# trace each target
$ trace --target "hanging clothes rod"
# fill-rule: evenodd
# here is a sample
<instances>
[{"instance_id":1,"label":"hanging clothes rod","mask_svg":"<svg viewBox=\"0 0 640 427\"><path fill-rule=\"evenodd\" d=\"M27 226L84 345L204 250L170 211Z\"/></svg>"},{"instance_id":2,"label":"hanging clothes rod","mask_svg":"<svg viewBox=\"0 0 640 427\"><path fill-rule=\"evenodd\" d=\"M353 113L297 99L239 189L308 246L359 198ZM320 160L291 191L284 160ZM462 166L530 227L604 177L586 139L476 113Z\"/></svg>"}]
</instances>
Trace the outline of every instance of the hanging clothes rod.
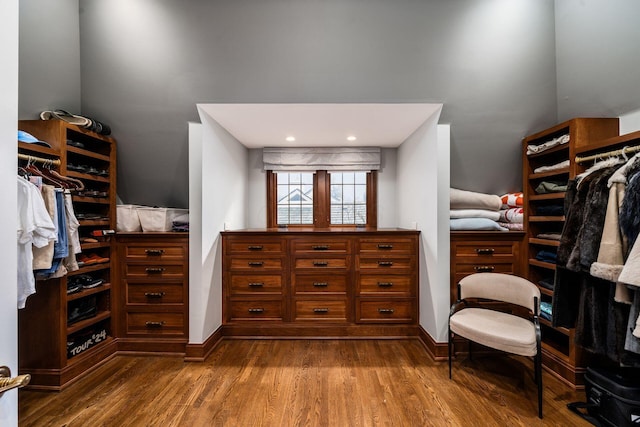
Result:
<instances>
[{"instance_id":1,"label":"hanging clothes rod","mask_svg":"<svg viewBox=\"0 0 640 427\"><path fill-rule=\"evenodd\" d=\"M20 153L18 153L18 159L24 160L32 162L39 162L45 164L50 164L54 166L60 166L61 162L59 159L53 159L43 158L35 156L27 155Z\"/></svg>"},{"instance_id":2,"label":"hanging clothes rod","mask_svg":"<svg viewBox=\"0 0 640 427\"><path fill-rule=\"evenodd\" d=\"M575 158L575 163L581 163L593 160L622 155L627 154L631 154L636 153L640 151L640 145L637 146L625 147L621 149L599 153L592 155L582 157L577 155Z\"/></svg>"}]
</instances>

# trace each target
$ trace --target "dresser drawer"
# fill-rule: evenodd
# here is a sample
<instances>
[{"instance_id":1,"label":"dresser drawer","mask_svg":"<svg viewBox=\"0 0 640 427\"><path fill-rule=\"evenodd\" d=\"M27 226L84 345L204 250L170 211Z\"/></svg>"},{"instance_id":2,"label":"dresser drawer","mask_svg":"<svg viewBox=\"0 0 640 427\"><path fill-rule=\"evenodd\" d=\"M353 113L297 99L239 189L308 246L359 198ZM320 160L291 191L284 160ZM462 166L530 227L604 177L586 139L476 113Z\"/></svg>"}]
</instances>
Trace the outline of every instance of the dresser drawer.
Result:
<instances>
[{"instance_id":1,"label":"dresser drawer","mask_svg":"<svg viewBox=\"0 0 640 427\"><path fill-rule=\"evenodd\" d=\"M282 294L282 275L272 275L230 274L230 288L231 295L252 294Z\"/></svg>"},{"instance_id":2,"label":"dresser drawer","mask_svg":"<svg viewBox=\"0 0 640 427\"><path fill-rule=\"evenodd\" d=\"M126 245L123 249L126 260L131 261L145 261L151 263L160 263L164 261L174 262L186 260L186 249L182 246L167 246L162 244L156 245L149 244L144 246L134 245Z\"/></svg>"},{"instance_id":3,"label":"dresser drawer","mask_svg":"<svg viewBox=\"0 0 640 427\"><path fill-rule=\"evenodd\" d=\"M479 257L483 258L500 257L512 257L516 255L517 243L511 242L497 242L470 241L466 242L457 242L455 246L455 251L454 255L457 257Z\"/></svg>"},{"instance_id":4,"label":"dresser drawer","mask_svg":"<svg viewBox=\"0 0 640 427\"><path fill-rule=\"evenodd\" d=\"M128 279L165 279L182 280L185 276L185 271L186 265L182 264L177 265L157 264L124 264L125 276Z\"/></svg>"},{"instance_id":5,"label":"dresser drawer","mask_svg":"<svg viewBox=\"0 0 640 427\"><path fill-rule=\"evenodd\" d=\"M227 310L230 321L261 320L277 320L279 321L283 319L284 311L283 303L282 299L270 300L261 299L259 300L232 300Z\"/></svg>"},{"instance_id":6,"label":"dresser drawer","mask_svg":"<svg viewBox=\"0 0 640 427\"><path fill-rule=\"evenodd\" d=\"M350 264L350 258L347 256L343 257L336 257L330 258L326 257L302 258L294 258L294 268L298 269L330 270L335 269L346 270Z\"/></svg>"},{"instance_id":7,"label":"dresser drawer","mask_svg":"<svg viewBox=\"0 0 640 427\"><path fill-rule=\"evenodd\" d=\"M230 254L257 254L276 255L283 254L286 249L285 240L270 238L268 239L256 237L254 238L228 238L224 240L225 248L225 253Z\"/></svg>"},{"instance_id":8,"label":"dresser drawer","mask_svg":"<svg viewBox=\"0 0 640 427\"><path fill-rule=\"evenodd\" d=\"M294 294L315 293L346 293L347 287L347 276L343 274L330 274L316 275L296 274L294 273L292 277L292 285Z\"/></svg>"},{"instance_id":9,"label":"dresser drawer","mask_svg":"<svg viewBox=\"0 0 640 427\"><path fill-rule=\"evenodd\" d=\"M413 299L397 300L371 300L359 299L357 307L357 322L362 323L411 323L415 321L416 310L415 309L415 302Z\"/></svg>"},{"instance_id":10,"label":"dresser drawer","mask_svg":"<svg viewBox=\"0 0 640 427\"><path fill-rule=\"evenodd\" d=\"M377 254L381 255L394 254L410 254L414 253L416 245L416 240L408 238L404 239L396 238L374 238L370 239L360 239L359 244L359 254Z\"/></svg>"},{"instance_id":11,"label":"dresser drawer","mask_svg":"<svg viewBox=\"0 0 640 427\"><path fill-rule=\"evenodd\" d=\"M271 270L282 270L283 266L283 260L280 258L269 258L261 257L249 258L231 257L229 263L229 267L231 270L242 271L257 271L255 272Z\"/></svg>"},{"instance_id":12,"label":"dresser drawer","mask_svg":"<svg viewBox=\"0 0 640 427\"><path fill-rule=\"evenodd\" d=\"M332 254L345 254L350 253L350 242L346 240L326 239L317 238L313 239L291 240L291 247L292 253L316 253L321 254L325 253Z\"/></svg>"},{"instance_id":13,"label":"dresser drawer","mask_svg":"<svg viewBox=\"0 0 640 427\"><path fill-rule=\"evenodd\" d=\"M126 283L126 304L137 305L151 305L174 304L181 304L185 303L184 287L183 283Z\"/></svg>"},{"instance_id":14,"label":"dresser drawer","mask_svg":"<svg viewBox=\"0 0 640 427\"><path fill-rule=\"evenodd\" d=\"M415 284L412 277L405 275L366 275L362 274L359 279L359 294L405 294L408 296L414 294Z\"/></svg>"},{"instance_id":15,"label":"dresser drawer","mask_svg":"<svg viewBox=\"0 0 640 427\"><path fill-rule=\"evenodd\" d=\"M455 268L456 274L461 274L466 275L474 273L488 272L499 273L505 273L514 274L514 263L510 262L503 263L493 262L494 263L489 262L485 263L456 263Z\"/></svg>"},{"instance_id":16,"label":"dresser drawer","mask_svg":"<svg viewBox=\"0 0 640 427\"><path fill-rule=\"evenodd\" d=\"M414 268L415 258L407 256L408 257L384 257L386 258L378 257L374 258L360 257L358 264L359 270L373 270L381 272L392 270L406 270Z\"/></svg>"},{"instance_id":17,"label":"dresser drawer","mask_svg":"<svg viewBox=\"0 0 640 427\"><path fill-rule=\"evenodd\" d=\"M347 307L346 300L295 300L294 319L296 321L304 320L307 321L322 321L343 322L347 322Z\"/></svg>"},{"instance_id":18,"label":"dresser drawer","mask_svg":"<svg viewBox=\"0 0 640 427\"><path fill-rule=\"evenodd\" d=\"M178 335L183 336L185 333L185 314L176 312L132 312L130 311L126 313L126 330L127 334L136 335L160 335L164 336L169 335Z\"/></svg>"}]
</instances>

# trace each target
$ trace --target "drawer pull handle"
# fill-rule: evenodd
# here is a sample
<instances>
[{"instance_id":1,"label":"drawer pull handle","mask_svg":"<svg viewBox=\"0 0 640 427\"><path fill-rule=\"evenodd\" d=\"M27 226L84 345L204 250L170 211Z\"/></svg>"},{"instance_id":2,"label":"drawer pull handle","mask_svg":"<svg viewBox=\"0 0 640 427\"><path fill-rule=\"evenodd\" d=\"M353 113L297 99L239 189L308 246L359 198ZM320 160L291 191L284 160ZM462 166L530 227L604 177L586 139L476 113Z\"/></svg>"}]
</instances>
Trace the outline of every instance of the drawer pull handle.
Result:
<instances>
[{"instance_id":1,"label":"drawer pull handle","mask_svg":"<svg viewBox=\"0 0 640 427\"><path fill-rule=\"evenodd\" d=\"M329 308L314 308L313 311L315 313L327 313L329 312Z\"/></svg>"},{"instance_id":2,"label":"drawer pull handle","mask_svg":"<svg viewBox=\"0 0 640 427\"><path fill-rule=\"evenodd\" d=\"M264 285L264 283L260 282L251 282L247 284L249 285L247 286L252 287L263 287Z\"/></svg>"},{"instance_id":3,"label":"drawer pull handle","mask_svg":"<svg viewBox=\"0 0 640 427\"><path fill-rule=\"evenodd\" d=\"M477 266L473 269L477 272L490 272L494 271L495 267L493 266Z\"/></svg>"},{"instance_id":4,"label":"drawer pull handle","mask_svg":"<svg viewBox=\"0 0 640 427\"><path fill-rule=\"evenodd\" d=\"M380 287L391 287L393 286L393 282L379 282L376 284Z\"/></svg>"},{"instance_id":5,"label":"drawer pull handle","mask_svg":"<svg viewBox=\"0 0 640 427\"><path fill-rule=\"evenodd\" d=\"M475 250L478 255L493 255L493 254L495 251L495 249L493 248L479 248Z\"/></svg>"},{"instance_id":6,"label":"drawer pull handle","mask_svg":"<svg viewBox=\"0 0 640 427\"><path fill-rule=\"evenodd\" d=\"M160 256L164 254L164 250L162 249L146 249L145 252L147 255L152 256Z\"/></svg>"},{"instance_id":7,"label":"drawer pull handle","mask_svg":"<svg viewBox=\"0 0 640 427\"><path fill-rule=\"evenodd\" d=\"M248 245L248 250L253 251L258 251L263 249L263 246L261 245L250 245L249 247Z\"/></svg>"},{"instance_id":8,"label":"drawer pull handle","mask_svg":"<svg viewBox=\"0 0 640 427\"><path fill-rule=\"evenodd\" d=\"M256 267L263 266L264 262L260 261L250 261L249 260L248 265L252 267Z\"/></svg>"},{"instance_id":9,"label":"drawer pull handle","mask_svg":"<svg viewBox=\"0 0 640 427\"><path fill-rule=\"evenodd\" d=\"M381 266L385 267L389 267L393 266L393 262L391 261L378 261L378 265Z\"/></svg>"},{"instance_id":10,"label":"drawer pull handle","mask_svg":"<svg viewBox=\"0 0 640 427\"><path fill-rule=\"evenodd\" d=\"M145 292L145 297L150 298L161 298L166 294L163 292Z\"/></svg>"},{"instance_id":11,"label":"drawer pull handle","mask_svg":"<svg viewBox=\"0 0 640 427\"><path fill-rule=\"evenodd\" d=\"M328 250L329 248L329 246L327 245L313 245L312 248L314 250Z\"/></svg>"},{"instance_id":12,"label":"drawer pull handle","mask_svg":"<svg viewBox=\"0 0 640 427\"><path fill-rule=\"evenodd\" d=\"M315 287L326 287L328 286L328 282L314 282L313 285Z\"/></svg>"},{"instance_id":13,"label":"drawer pull handle","mask_svg":"<svg viewBox=\"0 0 640 427\"><path fill-rule=\"evenodd\" d=\"M379 308L378 311L381 314L392 314L394 313L394 309L390 308Z\"/></svg>"},{"instance_id":14,"label":"drawer pull handle","mask_svg":"<svg viewBox=\"0 0 640 427\"><path fill-rule=\"evenodd\" d=\"M379 244L377 245L378 249L387 250L393 249L393 245L391 244Z\"/></svg>"},{"instance_id":15,"label":"drawer pull handle","mask_svg":"<svg viewBox=\"0 0 640 427\"><path fill-rule=\"evenodd\" d=\"M265 311L264 308L249 308L248 311L250 313L263 313Z\"/></svg>"},{"instance_id":16,"label":"drawer pull handle","mask_svg":"<svg viewBox=\"0 0 640 427\"><path fill-rule=\"evenodd\" d=\"M313 265L316 266L322 267L324 266L328 266L328 261L313 261Z\"/></svg>"},{"instance_id":17,"label":"drawer pull handle","mask_svg":"<svg viewBox=\"0 0 640 427\"><path fill-rule=\"evenodd\" d=\"M164 272L165 270L165 268L161 267L149 267L144 270L148 273L159 274L160 274Z\"/></svg>"},{"instance_id":18,"label":"drawer pull handle","mask_svg":"<svg viewBox=\"0 0 640 427\"><path fill-rule=\"evenodd\" d=\"M163 321L147 321L146 323L145 321L145 326L148 328L162 328L165 322Z\"/></svg>"}]
</instances>

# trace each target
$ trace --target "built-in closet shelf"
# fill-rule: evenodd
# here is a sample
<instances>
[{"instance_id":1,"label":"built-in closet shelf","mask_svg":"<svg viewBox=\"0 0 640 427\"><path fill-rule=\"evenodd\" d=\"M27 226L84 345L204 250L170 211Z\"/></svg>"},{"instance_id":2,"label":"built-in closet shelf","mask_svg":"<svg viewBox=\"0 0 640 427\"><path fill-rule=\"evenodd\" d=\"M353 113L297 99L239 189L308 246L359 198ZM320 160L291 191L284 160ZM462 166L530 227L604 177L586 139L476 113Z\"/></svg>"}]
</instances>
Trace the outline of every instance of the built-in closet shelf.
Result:
<instances>
[{"instance_id":1,"label":"built-in closet shelf","mask_svg":"<svg viewBox=\"0 0 640 427\"><path fill-rule=\"evenodd\" d=\"M99 204L103 204L108 205L110 202L110 200L106 198L83 197L81 196L73 196L72 199L75 202L80 203Z\"/></svg>"},{"instance_id":2,"label":"built-in closet shelf","mask_svg":"<svg viewBox=\"0 0 640 427\"><path fill-rule=\"evenodd\" d=\"M40 145L28 143L18 142L18 148L20 152L28 152L46 155L56 157L60 157L62 153L58 150Z\"/></svg>"},{"instance_id":3,"label":"built-in closet shelf","mask_svg":"<svg viewBox=\"0 0 640 427\"><path fill-rule=\"evenodd\" d=\"M559 176L569 174L570 171L568 167L564 168L546 172L536 173L530 174L529 177L530 180L542 179L546 178Z\"/></svg>"},{"instance_id":4,"label":"built-in closet shelf","mask_svg":"<svg viewBox=\"0 0 640 427\"><path fill-rule=\"evenodd\" d=\"M560 242L558 241L545 239L537 238L529 238L529 243L532 244L547 246L558 247Z\"/></svg>"},{"instance_id":5,"label":"built-in closet shelf","mask_svg":"<svg viewBox=\"0 0 640 427\"><path fill-rule=\"evenodd\" d=\"M67 171L66 174L67 176L80 179L83 180L87 180L104 183L106 184L110 183L110 178L91 174L72 171Z\"/></svg>"},{"instance_id":6,"label":"built-in closet shelf","mask_svg":"<svg viewBox=\"0 0 640 427\"><path fill-rule=\"evenodd\" d=\"M529 198L530 201L536 201L557 200L562 200L566 197L564 192L560 192L558 193L551 193L547 194L531 195Z\"/></svg>"},{"instance_id":7,"label":"built-in closet shelf","mask_svg":"<svg viewBox=\"0 0 640 427\"><path fill-rule=\"evenodd\" d=\"M92 243L82 243L81 246L83 251L89 250L92 249L103 248L110 247L110 242L106 241L102 242Z\"/></svg>"},{"instance_id":8,"label":"built-in closet shelf","mask_svg":"<svg viewBox=\"0 0 640 427\"><path fill-rule=\"evenodd\" d=\"M101 263L103 264L99 264L86 266L81 267L80 269L73 272L70 272L66 275L69 277L80 274L85 274L102 270L106 270L110 269L110 264L108 263Z\"/></svg>"},{"instance_id":9,"label":"built-in closet shelf","mask_svg":"<svg viewBox=\"0 0 640 427\"><path fill-rule=\"evenodd\" d=\"M111 288L111 283L106 283L101 285L94 288L83 290L79 292L72 294L67 295L67 301L72 301L83 298L87 296L109 291Z\"/></svg>"},{"instance_id":10,"label":"built-in closet shelf","mask_svg":"<svg viewBox=\"0 0 640 427\"><path fill-rule=\"evenodd\" d=\"M87 328L111 317L111 311L104 311L96 313L96 316L92 317L88 319L82 320L67 327L67 335L71 335L82 330Z\"/></svg>"},{"instance_id":11,"label":"built-in closet shelf","mask_svg":"<svg viewBox=\"0 0 640 427\"><path fill-rule=\"evenodd\" d=\"M618 119L579 118L570 120L524 138L522 142L524 209L524 227L527 234L524 247L526 277L534 283L554 277L556 264L537 260L536 256L541 250L555 252L561 242L535 237L544 233L561 233L565 219L565 215L535 215L540 207L563 205L566 192L538 194L534 191L543 180L568 182L580 172L575 160L576 153L587 152L597 146L599 140L618 136ZM553 327L551 322L541 318L543 346L543 364L561 380L574 388L582 387L586 360L581 350L575 343L572 329ZM569 142L538 153L527 155L527 146L532 145L539 145L564 135L569 135ZM569 167L538 173L533 172L539 167L556 165L568 160ZM553 292L539 284L541 293L546 301L553 301Z\"/></svg>"},{"instance_id":12,"label":"built-in closet shelf","mask_svg":"<svg viewBox=\"0 0 640 427\"><path fill-rule=\"evenodd\" d=\"M108 155L104 155L92 152L88 150L75 147L71 146L67 146L67 153L73 153L87 157L108 162L110 161L110 157Z\"/></svg>"}]
</instances>

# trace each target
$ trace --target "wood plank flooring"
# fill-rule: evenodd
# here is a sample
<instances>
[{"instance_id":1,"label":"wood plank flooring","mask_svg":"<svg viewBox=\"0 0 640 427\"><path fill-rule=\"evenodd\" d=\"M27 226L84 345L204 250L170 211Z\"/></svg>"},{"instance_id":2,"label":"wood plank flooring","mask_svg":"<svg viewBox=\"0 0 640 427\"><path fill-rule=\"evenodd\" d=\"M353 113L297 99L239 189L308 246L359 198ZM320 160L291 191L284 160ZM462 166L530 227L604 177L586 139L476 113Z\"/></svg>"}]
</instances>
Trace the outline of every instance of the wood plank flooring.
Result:
<instances>
[{"instance_id":1,"label":"wood plank flooring","mask_svg":"<svg viewBox=\"0 0 640 427\"><path fill-rule=\"evenodd\" d=\"M544 420L537 419L536 389L531 361L520 357L477 355L470 362L465 356L454 362L453 380L449 380L447 362L433 362L417 340L224 340L204 363L187 363L177 357L149 357L117 356L98 369L59 393L24 390L19 391L19 426L119 426L276 426L556 426L590 426L566 408L566 403L584 399L583 392L574 392L546 373L544 377Z\"/></svg>"}]
</instances>

